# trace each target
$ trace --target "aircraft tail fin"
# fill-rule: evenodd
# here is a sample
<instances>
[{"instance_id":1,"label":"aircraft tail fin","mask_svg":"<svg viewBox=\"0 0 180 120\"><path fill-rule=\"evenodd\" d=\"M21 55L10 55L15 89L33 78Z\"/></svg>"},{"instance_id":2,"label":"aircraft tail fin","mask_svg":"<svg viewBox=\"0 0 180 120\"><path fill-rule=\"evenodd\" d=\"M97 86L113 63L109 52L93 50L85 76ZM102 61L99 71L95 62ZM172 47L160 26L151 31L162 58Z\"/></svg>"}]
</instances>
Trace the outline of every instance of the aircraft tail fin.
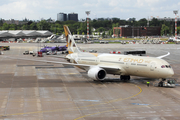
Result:
<instances>
[{"instance_id":1,"label":"aircraft tail fin","mask_svg":"<svg viewBox=\"0 0 180 120\"><path fill-rule=\"evenodd\" d=\"M64 30L66 38L67 46L66 44L68 52L70 55L71 53L80 52L80 51L77 46L73 37L68 27L69 26L64 25L63 28L64 26Z\"/></svg>"}]
</instances>

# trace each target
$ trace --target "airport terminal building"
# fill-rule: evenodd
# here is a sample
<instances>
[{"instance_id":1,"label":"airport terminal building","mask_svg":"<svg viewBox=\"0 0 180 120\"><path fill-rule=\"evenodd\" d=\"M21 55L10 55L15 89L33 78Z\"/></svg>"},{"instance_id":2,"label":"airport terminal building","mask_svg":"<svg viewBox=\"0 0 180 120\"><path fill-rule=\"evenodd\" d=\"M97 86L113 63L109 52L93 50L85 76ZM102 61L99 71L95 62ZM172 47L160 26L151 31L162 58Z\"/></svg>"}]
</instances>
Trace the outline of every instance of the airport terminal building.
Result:
<instances>
[{"instance_id":1,"label":"airport terminal building","mask_svg":"<svg viewBox=\"0 0 180 120\"><path fill-rule=\"evenodd\" d=\"M114 37L124 37L139 36L160 36L161 34L161 27L140 27L132 26L134 27L130 26L122 26L118 27L114 27L113 29L113 33Z\"/></svg>"}]
</instances>

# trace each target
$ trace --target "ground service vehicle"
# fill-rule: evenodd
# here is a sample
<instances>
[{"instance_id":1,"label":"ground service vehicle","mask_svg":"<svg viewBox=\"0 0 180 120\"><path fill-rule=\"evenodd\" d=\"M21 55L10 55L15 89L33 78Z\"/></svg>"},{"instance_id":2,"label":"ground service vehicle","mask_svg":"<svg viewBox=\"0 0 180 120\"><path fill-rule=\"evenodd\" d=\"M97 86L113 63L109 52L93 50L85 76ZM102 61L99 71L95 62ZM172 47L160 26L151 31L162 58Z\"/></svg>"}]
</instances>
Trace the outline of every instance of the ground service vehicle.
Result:
<instances>
[{"instance_id":1,"label":"ground service vehicle","mask_svg":"<svg viewBox=\"0 0 180 120\"><path fill-rule=\"evenodd\" d=\"M97 51L95 50L91 50L88 52L93 53L97 53Z\"/></svg>"},{"instance_id":2,"label":"ground service vehicle","mask_svg":"<svg viewBox=\"0 0 180 120\"><path fill-rule=\"evenodd\" d=\"M3 53L0 49L0 55L3 55Z\"/></svg>"},{"instance_id":3,"label":"ground service vehicle","mask_svg":"<svg viewBox=\"0 0 180 120\"><path fill-rule=\"evenodd\" d=\"M10 46L0 46L0 48L4 50L5 51L6 50L10 50Z\"/></svg>"},{"instance_id":4,"label":"ground service vehicle","mask_svg":"<svg viewBox=\"0 0 180 120\"><path fill-rule=\"evenodd\" d=\"M108 41L100 41L100 44L108 44Z\"/></svg>"},{"instance_id":5,"label":"ground service vehicle","mask_svg":"<svg viewBox=\"0 0 180 120\"><path fill-rule=\"evenodd\" d=\"M173 79L165 79L167 80L163 80L159 82L158 86L161 87L175 87L176 81Z\"/></svg>"},{"instance_id":6,"label":"ground service vehicle","mask_svg":"<svg viewBox=\"0 0 180 120\"><path fill-rule=\"evenodd\" d=\"M24 55L28 55L29 53L29 51L26 51L22 54Z\"/></svg>"},{"instance_id":7,"label":"ground service vehicle","mask_svg":"<svg viewBox=\"0 0 180 120\"><path fill-rule=\"evenodd\" d=\"M29 51L29 53L31 56L34 52L33 51Z\"/></svg>"},{"instance_id":8,"label":"ground service vehicle","mask_svg":"<svg viewBox=\"0 0 180 120\"><path fill-rule=\"evenodd\" d=\"M29 55L33 55L34 51L26 51L22 54L26 55L31 54Z\"/></svg>"}]
</instances>

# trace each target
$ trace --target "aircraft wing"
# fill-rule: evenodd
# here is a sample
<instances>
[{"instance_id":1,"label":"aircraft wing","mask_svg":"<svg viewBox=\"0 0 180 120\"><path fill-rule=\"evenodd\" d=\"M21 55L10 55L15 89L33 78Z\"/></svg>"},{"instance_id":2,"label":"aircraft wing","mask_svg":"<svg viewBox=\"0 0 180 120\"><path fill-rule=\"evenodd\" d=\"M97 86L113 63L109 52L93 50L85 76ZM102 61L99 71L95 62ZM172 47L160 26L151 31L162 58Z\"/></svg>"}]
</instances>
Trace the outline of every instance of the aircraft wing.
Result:
<instances>
[{"instance_id":1,"label":"aircraft wing","mask_svg":"<svg viewBox=\"0 0 180 120\"><path fill-rule=\"evenodd\" d=\"M167 54L157 57L157 58L161 59L169 55L170 55L169 51Z\"/></svg>"},{"instance_id":2,"label":"aircraft wing","mask_svg":"<svg viewBox=\"0 0 180 120\"><path fill-rule=\"evenodd\" d=\"M45 57L52 57L59 58L68 59L64 56L57 56L49 55Z\"/></svg>"},{"instance_id":3,"label":"aircraft wing","mask_svg":"<svg viewBox=\"0 0 180 120\"><path fill-rule=\"evenodd\" d=\"M17 58L5 56L4 57L12 59L17 59L21 60L34 61L39 62L52 63L66 65L68 65L80 67L88 69L92 67L95 67L97 65L93 65L81 64L69 63L65 62L51 61L43 60L31 59L21 58ZM119 72L120 68L119 67L107 66L102 65L98 65L98 67L105 69L107 72L110 71L115 71Z\"/></svg>"},{"instance_id":4,"label":"aircraft wing","mask_svg":"<svg viewBox=\"0 0 180 120\"><path fill-rule=\"evenodd\" d=\"M7 58L14 59L23 60L32 61L41 62L50 63L61 64L66 65L79 66L90 67L93 65L79 64L71 63L63 62L53 61L41 60L33 59L19 58L9 57L5 56Z\"/></svg>"}]
</instances>

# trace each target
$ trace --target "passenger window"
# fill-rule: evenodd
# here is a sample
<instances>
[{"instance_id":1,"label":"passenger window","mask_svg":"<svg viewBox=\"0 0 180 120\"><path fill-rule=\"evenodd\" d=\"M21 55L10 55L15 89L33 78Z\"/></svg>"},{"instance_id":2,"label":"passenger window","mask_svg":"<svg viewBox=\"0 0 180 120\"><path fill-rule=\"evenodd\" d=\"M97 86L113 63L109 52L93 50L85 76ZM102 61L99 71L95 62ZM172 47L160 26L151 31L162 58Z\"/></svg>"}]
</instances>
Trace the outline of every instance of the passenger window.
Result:
<instances>
[{"instance_id":1,"label":"passenger window","mask_svg":"<svg viewBox=\"0 0 180 120\"><path fill-rule=\"evenodd\" d=\"M171 66L169 65L162 65L161 68L171 68Z\"/></svg>"}]
</instances>

